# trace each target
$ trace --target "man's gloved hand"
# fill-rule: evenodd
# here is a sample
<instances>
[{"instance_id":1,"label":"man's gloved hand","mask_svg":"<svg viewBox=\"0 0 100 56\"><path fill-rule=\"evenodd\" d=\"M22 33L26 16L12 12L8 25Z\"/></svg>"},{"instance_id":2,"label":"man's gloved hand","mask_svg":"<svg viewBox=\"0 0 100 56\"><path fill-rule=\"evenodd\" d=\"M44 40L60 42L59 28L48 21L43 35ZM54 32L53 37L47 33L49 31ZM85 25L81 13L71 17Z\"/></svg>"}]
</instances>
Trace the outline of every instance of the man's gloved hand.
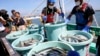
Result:
<instances>
[{"instance_id":1,"label":"man's gloved hand","mask_svg":"<svg viewBox=\"0 0 100 56\"><path fill-rule=\"evenodd\" d=\"M59 16L62 16L64 19L65 14L64 16L64 13L60 13Z\"/></svg>"},{"instance_id":2,"label":"man's gloved hand","mask_svg":"<svg viewBox=\"0 0 100 56\"><path fill-rule=\"evenodd\" d=\"M80 56L78 52L76 51L68 51L67 56Z\"/></svg>"},{"instance_id":3,"label":"man's gloved hand","mask_svg":"<svg viewBox=\"0 0 100 56\"><path fill-rule=\"evenodd\" d=\"M89 28L91 28L89 26L85 26L82 30L84 32L89 32Z\"/></svg>"},{"instance_id":4,"label":"man's gloved hand","mask_svg":"<svg viewBox=\"0 0 100 56\"><path fill-rule=\"evenodd\" d=\"M70 21L67 17L65 20L66 25L69 21Z\"/></svg>"},{"instance_id":5,"label":"man's gloved hand","mask_svg":"<svg viewBox=\"0 0 100 56\"><path fill-rule=\"evenodd\" d=\"M46 22L47 20L47 16L43 16L42 18L43 22Z\"/></svg>"}]
</instances>

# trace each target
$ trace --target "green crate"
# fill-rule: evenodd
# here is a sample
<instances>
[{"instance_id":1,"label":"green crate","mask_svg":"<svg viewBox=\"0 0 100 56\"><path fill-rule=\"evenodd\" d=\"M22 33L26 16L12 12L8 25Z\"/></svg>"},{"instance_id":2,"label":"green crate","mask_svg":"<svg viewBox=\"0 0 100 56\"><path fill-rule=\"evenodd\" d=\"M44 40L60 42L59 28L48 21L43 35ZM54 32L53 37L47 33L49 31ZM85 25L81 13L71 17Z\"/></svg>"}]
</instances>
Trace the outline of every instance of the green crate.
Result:
<instances>
[{"instance_id":1,"label":"green crate","mask_svg":"<svg viewBox=\"0 0 100 56\"><path fill-rule=\"evenodd\" d=\"M90 52L96 54L96 44L95 43L91 43L90 46Z\"/></svg>"}]
</instances>

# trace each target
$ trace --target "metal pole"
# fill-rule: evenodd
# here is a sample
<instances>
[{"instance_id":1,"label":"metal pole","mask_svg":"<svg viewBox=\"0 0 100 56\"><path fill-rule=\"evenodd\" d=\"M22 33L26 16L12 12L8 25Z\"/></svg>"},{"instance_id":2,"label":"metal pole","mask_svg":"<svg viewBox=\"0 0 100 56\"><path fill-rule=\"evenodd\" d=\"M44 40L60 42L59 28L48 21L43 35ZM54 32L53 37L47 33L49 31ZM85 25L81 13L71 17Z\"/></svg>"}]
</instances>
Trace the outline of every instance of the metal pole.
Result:
<instances>
[{"instance_id":1,"label":"metal pole","mask_svg":"<svg viewBox=\"0 0 100 56\"><path fill-rule=\"evenodd\" d=\"M62 11L64 14L65 15L65 7L64 0L60 0L62 1ZM64 15L64 21L66 18Z\"/></svg>"}]
</instances>

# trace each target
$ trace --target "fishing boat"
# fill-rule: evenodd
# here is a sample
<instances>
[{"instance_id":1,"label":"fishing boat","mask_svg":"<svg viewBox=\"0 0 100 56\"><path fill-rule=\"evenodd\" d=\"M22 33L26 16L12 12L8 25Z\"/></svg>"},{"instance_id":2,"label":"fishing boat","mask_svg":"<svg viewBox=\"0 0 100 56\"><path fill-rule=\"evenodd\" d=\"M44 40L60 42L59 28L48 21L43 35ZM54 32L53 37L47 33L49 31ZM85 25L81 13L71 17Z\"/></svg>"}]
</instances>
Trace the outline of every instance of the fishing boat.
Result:
<instances>
[{"instance_id":1,"label":"fishing boat","mask_svg":"<svg viewBox=\"0 0 100 56\"><path fill-rule=\"evenodd\" d=\"M90 28L90 32L88 33L91 33L94 37L94 39L90 46L90 53L91 53L95 54L96 52L96 46L95 48L96 44L97 38L100 34L100 27L99 27L97 22L95 17L95 21L97 25L98 26L91 26ZM24 18L28 23L29 24L35 24L42 25L41 18L41 16L40 15L32 14L33 12L37 12L37 11L40 5L46 1L47 0L43 0L39 5L39 6L36 6L38 7L34 10L32 12L30 15L24 17ZM61 10L65 13L64 0L57 0L58 4L59 5ZM71 24L66 24L66 29L69 30L75 30L75 28L76 24L73 24L69 23ZM7 49L9 50L9 48ZM66 1L67 1L68 0L66 0ZM61 2L62 2L62 3L61 4ZM58 18L58 17L57 16L57 18ZM5 43L5 45L6 45L6 44ZM9 52L10 51L8 51L8 52Z\"/></svg>"},{"instance_id":2,"label":"fishing boat","mask_svg":"<svg viewBox=\"0 0 100 56\"><path fill-rule=\"evenodd\" d=\"M90 29L89 33L91 33L94 37L93 41L90 46L90 52L94 54L96 53L96 45L97 39L100 34L100 28L95 17L94 16L94 21L95 21L97 26L91 26ZM26 17L26 19L29 23L30 20L32 23L35 23L39 25L43 25L41 23L41 17L39 16L33 16L35 17L31 16L30 17ZM65 3L64 5L64 0L60 1L61 0L57 1L59 5L61 10L65 13L65 5L64 7ZM67 26L66 29L69 30L75 30L75 28L76 24L68 23L70 24L65 25ZM42 3L41 3L33 12L37 10ZM68 0L66 0L66 1L67 1ZM43 0L43 2L44 2L44 1ZM89 1L88 0L88 2L89 2ZM32 14L31 13L31 15L32 15ZM33 15L34 15L34 14L33 13ZM58 18L58 17L57 16L57 18Z\"/></svg>"}]
</instances>

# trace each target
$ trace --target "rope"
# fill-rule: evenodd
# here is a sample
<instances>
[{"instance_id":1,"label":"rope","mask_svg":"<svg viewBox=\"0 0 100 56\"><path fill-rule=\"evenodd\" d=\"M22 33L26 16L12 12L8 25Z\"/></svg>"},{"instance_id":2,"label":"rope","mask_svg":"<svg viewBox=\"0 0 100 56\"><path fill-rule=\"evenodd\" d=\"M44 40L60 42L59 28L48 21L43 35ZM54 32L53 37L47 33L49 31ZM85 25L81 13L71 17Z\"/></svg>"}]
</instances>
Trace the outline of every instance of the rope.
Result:
<instances>
[{"instance_id":1,"label":"rope","mask_svg":"<svg viewBox=\"0 0 100 56\"><path fill-rule=\"evenodd\" d=\"M61 11L62 13L63 11L61 5L60 0L59 0L59 4Z\"/></svg>"},{"instance_id":2,"label":"rope","mask_svg":"<svg viewBox=\"0 0 100 56\"><path fill-rule=\"evenodd\" d=\"M31 16L33 12L35 12L41 5L42 7L42 4L47 0L43 0L35 9L31 12L29 16Z\"/></svg>"},{"instance_id":3,"label":"rope","mask_svg":"<svg viewBox=\"0 0 100 56\"><path fill-rule=\"evenodd\" d=\"M99 27L99 25L96 19L95 15L93 15L93 17L97 27ZM91 1L89 0L86 2L89 3Z\"/></svg>"},{"instance_id":4,"label":"rope","mask_svg":"<svg viewBox=\"0 0 100 56\"><path fill-rule=\"evenodd\" d=\"M62 14L63 13L64 13L61 5L61 1L59 0L59 6ZM61 31L61 37L63 35L63 31ZM61 30L63 30L63 27L61 27ZM63 3L63 2L62 1L62 3ZM64 19L64 18L63 17L63 19ZM62 20L61 19L61 21L62 21Z\"/></svg>"},{"instance_id":5,"label":"rope","mask_svg":"<svg viewBox=\"0 0 100 56\"><path fill-rule=\"evenodd\" d=\"M62 17L61 21L65 21L66 17L65 18L65 13L64 2L65 1L61 0L63 1L59 0L59 4L61 12L64 13L64 18ZM61 7L61 3L62 1L62 5Z\"/></svg>"},{"instance_id":6,"label":"rope","mask_svg":"<svg viewBox=\"0 0 100 56\"><path fill-rule=\"evenodd\" d=\"M93 15L93 17L97 27L99 27L99 25L96 19L95 15Z\"/></svg>"}]
</instances>

